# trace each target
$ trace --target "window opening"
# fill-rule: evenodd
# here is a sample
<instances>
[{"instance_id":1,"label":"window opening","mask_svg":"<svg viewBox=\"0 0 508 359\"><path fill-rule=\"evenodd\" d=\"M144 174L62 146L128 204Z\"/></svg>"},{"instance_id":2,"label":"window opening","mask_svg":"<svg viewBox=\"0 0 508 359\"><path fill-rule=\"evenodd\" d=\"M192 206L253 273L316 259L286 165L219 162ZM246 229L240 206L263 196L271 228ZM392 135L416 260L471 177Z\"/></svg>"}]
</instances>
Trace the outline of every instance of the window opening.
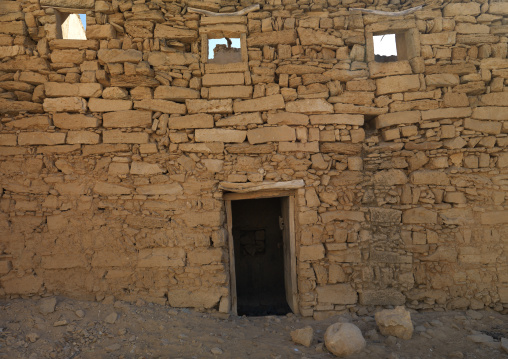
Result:
<instances>
[{"instance_id":1,"label":"window opening","mask_svg":"<svg viewBox=\"0 0 508 359\"><path fill-rule=\"evenodd\" d=\"M377 62L393 62L399 60L397 50L397 43L396 34L383 34L381 35L373 35L374 50L375 60Z\"/></svg>"},{"instance_id":2,"label":"window opening","mask_svg":"<svg viewBox=\"0 0 508 359\"><path fill-rule=\"evenodd\" d=\"M57 12L57 37L61 39L86 40L86 14L72 13L65 13Z\"/></svg>"},{"instance_id":3,"label":"window opening","mask_svg":"<svg viewBox=\"0 0 508 359\"><path fill-rule=\"evenodd\" d=\"M208 39L208 63L223 64L231 63L242 62L241 47L240 42L240 38L228 38L224 37L219 39Z\"/></svg>"}]
</instances>

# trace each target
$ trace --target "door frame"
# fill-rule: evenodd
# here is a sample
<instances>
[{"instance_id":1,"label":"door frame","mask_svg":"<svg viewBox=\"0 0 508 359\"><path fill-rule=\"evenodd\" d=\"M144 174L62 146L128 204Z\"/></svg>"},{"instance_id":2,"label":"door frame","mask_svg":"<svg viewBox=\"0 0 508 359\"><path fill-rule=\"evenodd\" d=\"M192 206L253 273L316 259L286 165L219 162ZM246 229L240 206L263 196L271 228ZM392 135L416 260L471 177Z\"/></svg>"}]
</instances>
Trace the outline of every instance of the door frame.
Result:
<instances>
[{"instance_id":1,"label":"door frame","mask_svg":"<svg viewBox=\"0 0 508 359\"><path fill-rule=\"evenodd\" d=\"M288 303L294 314L299 314L296 263L296 244L295 203L295 191L291 190L269 190L267 191L257 191L245 193L224 193L224 197L226 212L226 220L228 235L229 261L230 304L230 310L237 316L237 300L236 281L235 264L234 243L232 229L233 225L232 220L232 209L231 202L237 200L258 199L279 197L288 199L288 212L289 224L284 224L289 229L289 241L290 261L289 265L284 262L284 272L289 268L291 274L290 279L290 283L286 283L286 288L291 288L291 293L286 292L286 296Z\"/></svg>"}]
</instances>

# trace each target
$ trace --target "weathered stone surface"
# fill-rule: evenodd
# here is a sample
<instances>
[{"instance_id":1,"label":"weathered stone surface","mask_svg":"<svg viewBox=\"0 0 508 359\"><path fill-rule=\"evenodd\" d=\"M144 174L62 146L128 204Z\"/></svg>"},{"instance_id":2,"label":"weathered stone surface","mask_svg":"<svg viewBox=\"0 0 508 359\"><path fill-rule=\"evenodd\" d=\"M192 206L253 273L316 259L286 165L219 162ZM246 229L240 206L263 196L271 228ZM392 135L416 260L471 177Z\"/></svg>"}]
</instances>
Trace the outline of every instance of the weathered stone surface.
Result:
<instances>
[{"instance_id":1,"label":"weathered stone surface","mask_svg":"<svg viewBox=\"0 0 508 359\"><path fill-rule=\"evenodd\" d=\"M370 219L372 222L393 223L399 223L401 222L401 218L402 212L399 210L384 208L370 208Z\"/></svg>"},{"instance_id":2,"label":"weathered stone surface","mask_svg":"<svg viewBox=\"0 0 508 359\"><path fill-rule=\"evenodd\" d=\"M354 221L358 221L360 222L365 220L365 217L363 212L355 211L349 211L339 210L337 211L331 211L323 213L320 214L322 222L325 223L329 223L329 222L338 220L340 221L349 220Z\"/></svg>"},{"instance_id":3,"label":"weathered stone surface","mask_svg":"<svg viewBox=\"0 0 508 359\"><path fill-rule=\"evenodd\" d=\"M88 105L91 112L103 112L124 111L131 110L132 106L132 101L128 100L110 100L94 98L90 98Z\"/></svg>"},{"instance_id":4,"label":"weathered stone surface","mask_svg":"<svg viewBox=\"0 0 508 359\"><path fill-rule=\"evenodd\" d=\"M412 70L409 61L384 62L380 62L372 61L374 62L369 62L369 66L370 78L374 79L382 77L398 75L405 75L412 74Z\"/></svg>"},{"instance_id":5,"label":"weathered stone surface","mask_svg":"<svg viewBox=\"0 0 508 359\"><path fill-rule=\"evenodd\" d=\"M316 260L324 258L325 254L325 249L323 245L321 244L315 244L317 245L304 246L300 247L300 251L298 256L299 260L304 261L309 261Z\"/></svg>"},{"instance_id":6,"label":"weathered stone surface","mask_svg":"<svg viewBox=\"0 0 508 359\"><path fill-rule=\"evenodd\" d=\"M169 305L173 307L180 307L211 308L215 306L219 303L221 296L218 288L202 288L182 289L172 289L167 293Z\"/></svg>"},{"instance_id":7,"label":"weathered stone surface","mask_svg":"<svg viewBox=\"0 0 508 359\"><path fill-rule=\"evenodd\" d=\"M149 137L147 133L141 132L135 132L131 133L123 132L119 130L113 130L109 131L103 131L103 143L129 143L133 144L140 143L147 143Z\"/></svg>"},{"instance_id":8,"label":"weathered stone surface","mask_svg":"<svg viewBox=\"0 0 508 359\"><path fill-rule=\"evenodd\" d=\"M148 53L148 61L150 65L155 67L162 66L173 65L182 66L189 65L193 63L197 63L199 60L197 54L187 53L181 53L177 52L173 53L153 52Z\"/></svg>"},{"instance_id":9,"label":"weathered stone surface","mask_svg":"<svg viewBox=\"0 0 508 359\"><path fill-rule=\"evenodd\" d=\"M403 170L397 169L391 169L387 170L379 171L374 174L373 179L375 184L381 186L392 186L404 184L408 182L407 177Z\"/></svg>"},{"instance_id":10,"label":"weathered stone surface","mask_svg":"<svg viewBox=\"0 0 508 359\"><path fill-rule=\"evenodd\" d=\"M244 142L247 135L247 131L236 130L222 129L196 129L195 134L195 142L215 142L236 143L240 143Z\"/></svg>"},{"instance_id":11,"label":"weathered stone surface","mask_svg":"<svg viewBox=\"0 0 508 359\"><path fill-rule=\"evenodd\" d=\"M233 112L232 99L214 100L208 100L198 99L196 100L186 100L186 104L187 108L189 114L202 113L227 114Z\"/></svg>"},{"instance_id":12,"label":"weathered stone surface","mask_svg":"<svg viewBox=\"0 0 508 359\"><path fill-rule=\"evenodd\" d=\"M289 44L289 45L296 44L297 35L295 30L283 30L281 31L275 31L259 33L255 33L247 38L247 46L251 47L268 45Z\"/></svg>"},{"instance_id":13,"label":"weathered stone surface","mask_svg":"<svg viewBox=\"0 0 508 359\"><path fill-rule=\"evenodd\" d=\"M195 99L200 98L199 91L193 89L173 86L160 86L155 89L154 96L155 99L159 99L170 100L178 102L182 102L188 99Z\"/></svg>"},{"instance_id":14,"label":"weathered stone surface","mask_svg":"<svg viewBox=\"0 0 508 359\"><path fill-rule=\"evenodd\" d=\"M248 100L240 101L234 101L233 108L235 113L248 112L266 111L271 110L282 109L285 107L284 98L280 94Z\"/></svg>"},{"instance_id":15,"label":"weathered stone surface","mask_svg":"<svg viewBox=\"0 0 508 359\"><path fill-rule=\"evenodd\" d=\"M421 185L447 185L451 183L446 173L441 171L425 170L419 170L411 173L410 177L410 181L414 184Z\"/></svg>"},{"instance_id":16,"label":"weathered stone surface","mask_svg":"<svg viewBox=\"0 0 508 359\"><path fill-rule=\"evenodd\" d=\"M274 125L278 124L279 125L305 125L309 123L309 116L304 114L300 114L284 112L278 112L280 113L270 114L272 113L267 114L267 123Z\"/></svg>"},{"instance_id":17,"label":"weathered stone surface","mask_svg":"<svg viewBox=\"0 0 508 359\"><path fill-rule=\"evenodd\" d=\"M386 336L395 336L395 337L407 340L411 339L414 330L410 314L403 306L399 306L392 310L387 309L376 313L375 316L376 323L381 333Z\"/></svg>"},{"instance_id":18,"label":"weathered stone surface","mask_svg":"<svg viewBox=\"0 0 508 359\"><path fill-rule=\"evenodd\" d=\"M311 124L316 125L336 124L341 125L351 125L362 126L364 123L364 115L334 114L328 115L313 115L309 116ZM296 116L295 113L291 115Z\"/></svg>"},{"instance_id":19,"label":"weathered stone surface","mask_svg":"<svg viewBox=\"0 0 508 359\"><path fill-rule=\"evenodd\" d=\"M464 128L475 131L482 132L490 134L501 134L502 124L503 123L495 121L486 121L480 120L480 121L468 118L464 120ZM477 116L481 116L478 113Z\"/></svg>"},{"instance_id":20,"label":"weathered stone surface","mask_svg":"<svg viewBox=\"0 0 508 359\"><path fill-rule=\"evenodd\" d=\"M447 17L462 16L470 15L475 16L480 14L480 4L472 2L468 3L454 3L448 4L444 7L443 11L443 15Z\"/></svg>"},{"instance_id":21,"label":"weathered stone surface","mask_svg":"<svg viewBox=\"0 0 508 359\"><path fill-rule=\"evenodd\" d=\"M171 101L163 100L159 100L146 99L134 102L134 109L140 109L152 111L159 111L164 113L175 114L184 114L188 111L186 105L178 103Z\"/></svg>"},{"instance_id":22,"label":"weathered stone surface","mask_svg":"<svg viewBox=\"0 0 508 359\"><path fill-rule=\"evenodd\" d=\"M368 306L382 306L393 305L395 306L400 305L404 305L406 298L401 292L394 289L385 289L381 290L379 289L377 290L364 290L359 293L360 304Z\"/></svg>"},{"instance_id":23,"label":"weathered stone surface","mask_svg":"<svg viewBox=\"0 0 508 359\"><path fill-rule=\"evenodd\" d=\"M175 196L183 194L183 189L181 185L177 183L166 183L164 184L156 184L140 186L136 187L136 192L140 194L147 195L171 195Z\"/></svg>"},{"instance_id":24,"label":"weathered stone surface","mask_svg":"<svg viewBox=\"0 0 508 359\"><path fill-rule=\"evenodd\" d=\"M402 222L406 224L417 224L426 223L433 224L437 223L437 213L433 211L422 208L414 208L407 210L403 211Z\"/></svg>"},{"instance_id":25,"label":"weathered stone surface","mask_svg":"<svg viewBox=\"0 0 508 359\"><path fill-rule=\"evenodd\" d=\"M401 112L397 112L384 114L378 116L375 120L375 124L378 129L396 125L404 124L408 124L419 123L421 119L421 115L420 111L405 111Z\"/></svg>"},{"instance_id":26,"label":"weathered stone surface","mask_svg":"<svg viewBox=\"0 0 508 359\"><path fill-rule=\"evenodd\" d=\"M325 32L302 27L298 27L298 34L300 41L301 45L307 45L322 44L338 46L343 46L344 44L342 38L333 35Z\"/></svg>"},{"instance_id":27,"label":"weathered stone surface","mask_svg":"<svg viewBox=\"0 0 508 359\"><path fill-rule=\"evenodd\" d=\"M505 2L492 2L490 4L488 12L492 14L501 15L508 15L508 4Z\"/></svg>"},{"instance_id":28,"label":"weathered stone surface","mask_svg":"<svg viewBox=\"0 0 508 359\"><path fill-rule=\"evenodd\" d=\"M179 145L179 149L184 152L203 153L207 154L212 153L216 154L223 153L224 149L224 143L214 142L210 143L184 143Z\"/></svg>"},{"instance_id":29,"label":"weathered stone surface","mask_svg":"<svg viewBox=\"0 0 508 359\"><path fill-rule=\"evenodd\" d=\"M399 76L393 76L382 78L376 80L376 94L381 95L401 92L414 91L418 90L420 87L420 83L418 75L403 75Z\"/></svg>"},{"instance_id":30,"label":"weathered stone surface","mask_svg":"<svg viewBox=\"0 0 508 359\"><path fill-rule=\"evenodd\" d=\"M105 24L107 25L91 25L87 26L86 31L86 38L89 39L106 40L117 37L116 36L116 32L115 28L111 25L109 24Z\"/></svg>"},{"instance_id":31,"label":"weathered stone surface","mask_svg":"<svg viewBox=\"0 0 508 359\"><path fill-rule=\"evenodd\" d=\"M353 304L357 303L357 291L353 289L349 283L339 284L320 286L316 288L318 300L319 303L327 303L344 305L349 304Z\"/></svg>"},{"instance_id":32,"label":"weathered stone surface","mask_svg":"<svg viewBox=\"0 0 508 359\"><path fill-rule=\"evenodd\" d=\"M253 91L253 86L214 86L209 89L208 99L225 99L229 98L234 99L251 99Z\"/></svg>"},{"instance_id":33,"label":"weathered stone surface","mask_svg":"<svg viewBox=\"0 0 508 359\"><path fill-rule=\"evenodd\" d=\"M290 332L291 338L293 342L309 347L312 343L314 334L313 328L309 326L307 326L307 327L299 329L294 330Z\"/></svg>"},{"instance_id":34,"label":"weathered stone surface","mask_svg":"<svg viewBox=\"0 0 508 359\"><path fill-rule=\"evenodd\" d=\"M421 45L452 45L456 43L456 32L452 31L448 32L444 32L429 34L421 34L420 37L420 41Z\"/></svg>"},{"instance_id":35,"label":"weathered stone surface","mask_svg":"<svg viewBox=\"0 0 508 359\"><path fill-rule=\"evenodd\" d=\"M307 99L303 100L298 100L291 102L286 103L286 111L291 112L309 114L325 114L334 112L333 105L329 103L323 99Z\"/></svg>"},{"instance_id":36,"label":"weathered stone surface","mask_svg":"<svg viewBox=\"0 0 508 359\"><path fill-rule=\"evenodd\" d=\"M169 119L168 126L169 129L175 129L198 128L212 128L214 124L213 116L208 114L196 114L194 115L182 116L176 117L172 117Z\"/></svg>"},{"instance_id":37,"label":"weathered stone surface","mask_svg":"<svg viewBox=\"0 0 508 359\"><path fill-rule=\"evenodd\" d=\"M86 100L80 97L67 97L63 98L45 98L43 105L44 111L49 112L84 112L87 108L87 104Z\"/></svg>"},{"instance_id":38,"label":"weathered stone surface","mask_svg":"<svg viewBox=\"0 0 508 359\"><path fill-rule=\"evenodd\" d=\"M427 86L445 87L458 85L460 82L459 76L455 74L429 74L431 75L427 75L425 79Z\"/></svg>"},{"instance_id":39,"label":"weathered stone surface","mask_svg":"<svg viewBox=\"0 0 508 359\"><path fill-rule=\"evenodd\" d=\"M162 24L156 24L154 34L154 38L163 38L171 40L175 40L183 42L191 42L197 39L198 35L197 31L195 30L177 28L175 27Z\"/></svg>"},{"instance_id":40,"label":"weathered stone surface","mask_svg":"<svg viewBox=\"0 0 508 359\"><path fill-rule=\"evenodd\" d=\"M421 112L422 118L423 121L430 120L435 120L449 118L463 118L471 116L472 111L468 106L463 108L453 108L439 109L424 111Z\"/></svg>"},{"instance_id":41,"label":"weathered stone surface","mask_svg":"<svg viewBox=\"0 0 508 359\"><path fill-rule=\"evenodd\" d=\"M359 328L353 324L349 323L344 323L338 322L328 327L324 337L326 348L337 357L345 357L363 351L366 346L366 342Z\"/></svg>"},{"instance_id":42,"label":"weathered stone surface","mask_svg":"<svg viewBox=\"0 0 508 359\"><path fill-rule=\"evenodd\" d=\"M284 125L282 126L270 127L266 127L249 130L248 129L247 134L248 140L250 144L256 144L269 142L286 141L296 141L296 134L294 129L290 127Z\"/></svg>"},{"instance_id":43,"label":"weathered stone surface","mask_svg":"<svg viewBox=\"0 0 508 359\"><path fill-rule=\"evenodd\" d=\"M326 71L322 68L316 66L304 65L281 65L283 66L278 67L276 71L277 74L293 74L297 75L312 74L320 74Z\"/></svg>"},{"instance_id":44,"label":"weathered stone surface","mask_svg":"<svg viewBox=\"0 0 508 359\"><path fill-rule=\"evenodd\" d=\"M244 85L245 77L243 73L223 73L219 74L205 74L202 79L202 85L206 87L216 86L239 85Z\"/></svg>"},{"instance_id":45,"label":"weathered stone surface","mask_svg":"<svg viewBox=\"0 0 508 359\"><path fill-rule=\"evenodd\" d=\"M97 118L88 116L81 114L57 113L53 114L53 123L55 127L66 129L71 129L94 128L99 126L99 121Z\"/></svg>"},{"instance_id":46,"label":"weathered stone surface","mask_svg":"<svg viewBox=\"0 0 508 359\"><path fill-rule=\"evenodd\" d=\"M83 50L71 49L73 50L56 50L52 51L51 56L51 61L54 63L66 63L81 64L85 59L85 51Z\"/></svg>"},{"instance_id":47,"label":"weathered stone surface","mask_svg":"<svg viewBox=\"0 0 508 359\"><path fill-rule=\"evenodd\" d=\"M60 7L78 9L94 9L95 5L95 1L93 0L41 0L39 4L43 6Z\"/></svg>"},{"instance_id":48,"label":"weathered stone surface","mask_svg":"<svg viewBox=\"0 0 508 359\"><path fill-rule=\"evenodd\" d=\"M95 83L81 83L77 84L63 83L48 82L44 84L45 93L47 97L100 97L102 94L102 85Z\"/></svg>"},{"instance_id":49,"label":"weathered stone surface","mask_svg":"<svg viewBox=\"0 0 508 359\"><path fill-rule=\"evenodd\" d=\"M504 104L503 102L497 104L498 106L481 107L477 107L473 109L472 118L480 120L489 120L504 121L508 120L508 115L506 112L505 108L500 106Z\"/></svg>"},{"instance_id":50,"label":"weathered stone surface","mask_svg":"<svg viewBox=\"0 0 508 359\"><path fill-rule=\"evenodd\" d=\"M309 142L305 143L299 142L279 142L279 146L278 148L280 152L305 152L316 153L320 151L319 148L319 143L320 142L317 141L313 142Z\"/></svg>"},{"instance_id":51,"label":"weathered stone surface","mask_svg":"<svg viewBox=\"0 0 508 359\"><path fill-rule=\"evenodd\" d=\"M100 195L110 196L113 195L122 195L129 194L133 191L130 188L123 186L110 183L102 182L97 182L92 190L96 193Z\"/></svg>"},{"instance_id":52,"label":"weathered stone surface","mask_svg":"<svg viewBox=\"0 0 508 359\"><path fill-rule=\"evenodd\" d=\"M103 126L107 128L137 127L146 127L151 126L152 122L151 111L127 110L124 111L118 111L105 113L103 116Z\"/></svg>"}]
</instances>

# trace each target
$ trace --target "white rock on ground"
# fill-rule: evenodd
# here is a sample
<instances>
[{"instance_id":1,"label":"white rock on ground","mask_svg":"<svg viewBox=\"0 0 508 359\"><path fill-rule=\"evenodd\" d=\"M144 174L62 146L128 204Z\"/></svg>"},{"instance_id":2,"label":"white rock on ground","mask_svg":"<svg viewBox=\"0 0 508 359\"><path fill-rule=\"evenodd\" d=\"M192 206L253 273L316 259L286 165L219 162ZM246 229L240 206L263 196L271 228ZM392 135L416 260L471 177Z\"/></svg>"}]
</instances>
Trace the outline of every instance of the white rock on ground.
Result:
<instances>
[{"instance_id":1,"label":"white rock on ground","mask_svg":"<svg viewBox=\"0 0 508 359\"><path fill-rule=\"evenodd\" d=\"M507 354L508 352L508 339L506 338L501 338L501 347Z\"/></svg>"},{"instance_id":2,"label":"white rock on ground","mask_svg":"<svg viewBox=\"0 0 508 359\"><path fill-rule=\"evenodd\" d=\"M40 300L39 301L39 311L40 313L45 315L54 312L57 301L55 297L50 297L52 298L44 298Z\"/></svg>"},{"instance_id":3,"label":"white rock on ground","mask_svg":"<svg viewBox=\"0 0 508 359\"><path fill-rule=\"evenodd\" d=\"M390 336L391 335L405 340L411 339L414 330L410 314L403 306L399 306L392 310L383 310L375 314L375 319L381 333L386 336Z\"/></svg>"},{"instance_id":4,"label":"white rock on ground","mask_svg":"<svg viewBox=\"0 0 508 359\"><path fill-rule=\"evenodd\" d=\"M304 345L304 346L308 347L312 344L313 336L314 332L312 327L308 326L307 327L295 330L290 333L292 341L298 344Z\"/></svg>"},{"instance_id":5,"label":"white rock on ground","mask_svg":"<svg viewBox=\"0 0 508 359\"><path fill-rule=\"evenodd\" d=\"M365 348L366 342L360 330L356 325L349 323L335 323L326 330L324 338L326 347L330 352L339 357L343 357L360 352Z\"/></svg>"}]
</instances>

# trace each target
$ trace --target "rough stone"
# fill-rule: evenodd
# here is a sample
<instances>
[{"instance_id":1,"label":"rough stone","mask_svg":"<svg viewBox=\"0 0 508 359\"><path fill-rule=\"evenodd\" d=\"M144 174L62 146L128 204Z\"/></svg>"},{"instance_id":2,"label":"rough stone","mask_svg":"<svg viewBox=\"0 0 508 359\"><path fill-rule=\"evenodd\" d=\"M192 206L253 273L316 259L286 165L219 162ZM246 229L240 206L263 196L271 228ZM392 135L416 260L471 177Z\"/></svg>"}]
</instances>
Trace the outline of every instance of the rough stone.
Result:
<instances>
[{"instance_id":1,"label":"rough stone","mask_svg":"<svg viewBox=\"0 0 508 359\"><path fill-rule=\"evenodd\" d=\"M392 336L403 339L407 340L411 339L414 330L413 325L410 314L403 306L398 306L392 310L387 309L376 313L375 316L376 323L381 333L386 336Z\"/></svg>"},{"instance_id":2,"label":"rough stone","mask_svg":"<svg viewBox=\"0 0 508 359\"><path fill-rule=\"evenodd\" d=\"M346 357L353 354L358 353L364 350L366 346L366 342L359 328L353 324L349 323L344 323L338 322L328 327L324 337L326 348L337 357Z\"/></svg>"}]
</instances>

